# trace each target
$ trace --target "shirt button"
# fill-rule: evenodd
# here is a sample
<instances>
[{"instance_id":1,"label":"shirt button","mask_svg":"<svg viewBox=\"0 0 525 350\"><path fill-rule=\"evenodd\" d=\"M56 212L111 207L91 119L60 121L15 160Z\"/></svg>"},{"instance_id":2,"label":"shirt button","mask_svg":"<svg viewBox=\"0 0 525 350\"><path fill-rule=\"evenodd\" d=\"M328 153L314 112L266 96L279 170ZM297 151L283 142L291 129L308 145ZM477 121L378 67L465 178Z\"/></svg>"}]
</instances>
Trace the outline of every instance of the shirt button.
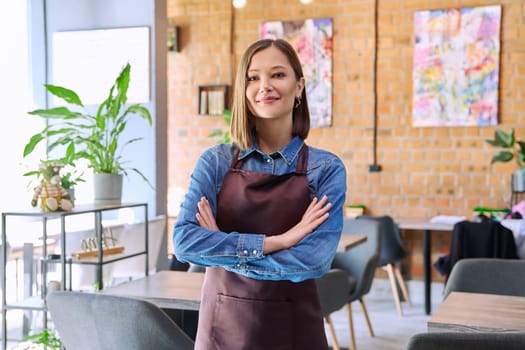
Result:
<instances>
[{"instance_id":1,"label":"shirt button","mask_svg":"<svg viewBox=\"0 0 525 350\"><path fill-rule=\"evenodd\" d=\"M247 251L249 250L244 250L243 253L246 257L247 256L249 252Z\"/></svg>"},{"instance_id":2,"label":"shirt button","mask_svg":"<svg viewBox=\"0 0 525 350\"><path fill-rule=\"evenodd\" d=\"M256 255L257 254L257 250L253 250L253 255Z\"/></svg>"},{"instance_id":3,"label":"shirt button","mask_svg":"<svg viewBox=\"0 0 525 350\"><path fill-rule=\"evenodd\" d=\"M269 163L271 162L271 159L268 159L266 160L268 164Z\"/></svg>"}]
</instances>

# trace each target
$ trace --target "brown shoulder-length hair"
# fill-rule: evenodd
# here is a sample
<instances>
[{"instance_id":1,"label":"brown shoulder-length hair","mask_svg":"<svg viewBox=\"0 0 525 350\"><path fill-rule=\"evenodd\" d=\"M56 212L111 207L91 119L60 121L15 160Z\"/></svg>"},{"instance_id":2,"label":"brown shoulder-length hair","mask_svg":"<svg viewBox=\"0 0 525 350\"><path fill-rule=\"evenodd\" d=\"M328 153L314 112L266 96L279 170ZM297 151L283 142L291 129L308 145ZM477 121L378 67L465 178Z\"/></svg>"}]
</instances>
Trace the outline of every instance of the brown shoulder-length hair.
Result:
<instances>
[{"instance_id":1,"label":"brown shoulder-length hair","mask_svg":"<svg viewBox=\"0 0 525 350\"><path fill-rule=\"evenodd\" d=\"M253 56L258 52L272 46L280 50L288 59L298 81L304 77L301 64L295 49L286 41L282 39L262 39L250 45L243 55L238 67L235 82L232 106L232 117L230 130L232 139L241 149L246 149L250 147L252 143L250 131L254 124L254 116L250 111L247 104L246 97L247 72ZM293 118L292 135L301 137L303 140L307 138L310 127L310 115L306 95L305 88L303 88L300 105L293 109Z\"/></svg>"}]
</instances>

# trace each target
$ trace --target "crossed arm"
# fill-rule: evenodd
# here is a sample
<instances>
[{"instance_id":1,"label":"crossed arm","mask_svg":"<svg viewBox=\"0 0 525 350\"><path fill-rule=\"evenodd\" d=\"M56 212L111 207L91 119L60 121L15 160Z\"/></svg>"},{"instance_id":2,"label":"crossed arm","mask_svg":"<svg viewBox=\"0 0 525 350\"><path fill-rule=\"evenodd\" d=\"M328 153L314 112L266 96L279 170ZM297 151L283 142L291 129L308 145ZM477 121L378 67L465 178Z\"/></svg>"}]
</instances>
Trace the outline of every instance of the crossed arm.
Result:
<instances>
[{"instance_id":1,"label":"crossed arm","mask_svg":"<svg viewBox=\"0 0 525 350\"><path fill-rule=\"evenodd\" d=\"M327 196L323 196L321 199L315 198L311 201L300 221L290 229L282 234L270 236L266 236L264 240L264 247L263 254L269 254L281 250L290 248L294 246L306 236L312 232L329 217L329 211L332 205L328 200ZM215 231L219 231L209 201L203 196L198 203L198 210L196 218L200 226L207 229Z\"/></svg>"}]
</instances>

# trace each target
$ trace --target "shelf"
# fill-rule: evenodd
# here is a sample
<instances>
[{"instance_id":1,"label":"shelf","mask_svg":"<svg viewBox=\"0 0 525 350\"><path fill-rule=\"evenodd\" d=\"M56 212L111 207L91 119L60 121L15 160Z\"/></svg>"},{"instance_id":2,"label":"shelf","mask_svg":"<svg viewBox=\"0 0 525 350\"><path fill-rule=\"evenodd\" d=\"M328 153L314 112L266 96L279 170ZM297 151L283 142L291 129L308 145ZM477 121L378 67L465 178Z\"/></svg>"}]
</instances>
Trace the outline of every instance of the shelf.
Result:
<instances>
[{"instance_id":1,"label":"shelf","mask_svg":"<svg viewBox=\"0 0 525 350\"><path fill-rule=\"evenodd\" d=\"M132 253L127 252L120 254L113 254L103 257L102 261L98 261L98 257L87 257L79 259L70 257L70 256L66 257L66 264L81 265L97 265L101 264L103 265L126 259L145 255L147 251L140 251ZM57 259L49 259L45 261L50 264L61 264L63 260Z\"/></svg>"},{"instance_id":2,"label":"shelf","mask_svg":"<svg viewBox=\"0 0 525 350\"><path fill-rule=\"evenodd\" d=\"M48 273L53 272L50 266L59 264L61 268L59 281L61 286L68 286L71 291L72 272L71 265L95 265L95 281L101 290L103 287L103 265L140 256L145 257L144 268L144 275L147 276L149 272L148 233L148 203L125 203L117 205L80 205L67 212L42 212L39 208L2 213L2 242L8 241L8 224L17 223L21 219L14 219L10 217L35 217L30 220L31 225L38 223L40 227L31 227L30 232L40 235L37 242L33 242L24 237L24 257L31 263L36 261L34 255L34 247L39 243L41 274L35 276L39 281L33 281L32 276L28 278L24 277L24 287L30 287L23 292L26 297L22 300L13 302L6 299L6 293L2 293L2 304L3 308L2 319L2 349L6 348L7 329L6 324L7 318L6 311L15 309L47 311L45 297L46 293ZM113 236L104 236L106 221L102 218L115 215L110 212L127 208L136 208L139 213L143 210L142 215L144 226L138 231L139 237L144 237L143 245L139 242L139 246L133 246L128 250L123 246L107 244L106 239L113 240ZM98 250L89 253L95 256L76 258L69 256L76 251L68 252L67 247L71 250L76 250L70 241L66 244L66 238L73 232L80 232L88 236L93 247L110 246L99 257ZM87 213L92 222L80 231L71 230L70 223L76 221L68 217ZM3 265L5 270L6 264L7 249L4 243L2 247ZM2 290L7 290L6 273L4 269L2 279ZM54 254L49 250L53 246L57 247L64 254ZM20 236L21 232L11 229L13 236ZM47 327L47 313L44 313L44 327ZM36 292L32 289L35 282L40 286ZM29 248L26 256L26 241ZM104 211L110 213L103 215ZM61 240L59 245L56 240ZM77 220L83 219L77 216ZM50 240L51 236L55 240Z\"/></svg>"},{"instance_id":3,"label":"shelf","mask_svg":"<svg viewBox=\"0 0 525 350\"><path fill-rule=\"evenodd\" d=\"M198 87L198 96L199 100L198 109L200 115L223 115L224 110L228 108L228 104L229 98L228 94L229 90L229 85L204 85Z\"/></svg>"},{"instance_id":4,"label":"shelf","mask_svg":"<svg viewBox=\"0 0 525 350\"><path fill-rule=\"evenodd\" d=\"M47 310L46 304L44 299L43 299L39 296L33 296L20 301L15 302L11 303L7 303L5 306L6 310L11 309L36 310L40 310L44 311Z\"/></svg>"},{"instance_id":5,"label":"shelf","mask_svg":"<svg viewBox=\"0 0 525 350\"><path fill-rule=\"evenodd\" d=\"M83 251L77 252L73 254L73 259L79 261L85 259L92 258L90 257L98 258L99 252L98 250L91 250L87 251ZM116 246L114 247L102 248L102 253L103 259L108 255L121 254L124 250L124 246Z\"/></svg>"}]
</instances>

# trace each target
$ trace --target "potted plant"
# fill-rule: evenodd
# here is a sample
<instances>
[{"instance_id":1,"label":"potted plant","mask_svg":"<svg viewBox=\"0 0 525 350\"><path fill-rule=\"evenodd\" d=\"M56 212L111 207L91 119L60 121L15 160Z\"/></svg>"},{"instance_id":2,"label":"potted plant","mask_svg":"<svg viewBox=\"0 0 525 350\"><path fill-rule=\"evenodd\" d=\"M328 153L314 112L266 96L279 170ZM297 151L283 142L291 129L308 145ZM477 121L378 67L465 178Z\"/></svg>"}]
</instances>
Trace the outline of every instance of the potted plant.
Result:
<instances>
[{"instance_id":1,"label":"potted plant","mask_svg":"<svg viewBox=\"0 0 525 350\"><path fill-rule=\"evenodd\" d=\"M496 129L494 135L494 139L490 140L486 140L487 143L495 147L502 148L492 157L491 164L499 162L509 162L515 159L518 168L512 175L513 192L525 192L525 142L517 140L515 137L515 132L512 127L508 133L500 129Z\"/></svg>"},{"instance_id":2,"label":"potted plant","mask_svg":"<svg viewBox=\"0 0 525 350\"><path fill-rule=\"evenodd\" d=\"M123 133L129 120L133 116L137 116L143 119L151 126L152 118L148 109L138 104L133 104L126 107L127 95L130 79L130 63L122 69L111 88L107 97L98 107L95 115L89 113L76 92L64 87L48 84L44 85L48 92L64 101L72 108L64 107L56 107L45 109L36 109L28 114L40 116L50 121L42 131L32 136L24 149L24 157L30 154L41 141L48 140L47 151L50 152L59 147L65 148L64 162L71 163L80 159L86 159L89 167L93 169L95 186L95 203L120 203L122 184L122 177L131 171L137 174L151 186L150 182L139 169L126 167L122 153L126 146L143 139L140 137L123 140Z\"/></svg>"}]
</instances>

